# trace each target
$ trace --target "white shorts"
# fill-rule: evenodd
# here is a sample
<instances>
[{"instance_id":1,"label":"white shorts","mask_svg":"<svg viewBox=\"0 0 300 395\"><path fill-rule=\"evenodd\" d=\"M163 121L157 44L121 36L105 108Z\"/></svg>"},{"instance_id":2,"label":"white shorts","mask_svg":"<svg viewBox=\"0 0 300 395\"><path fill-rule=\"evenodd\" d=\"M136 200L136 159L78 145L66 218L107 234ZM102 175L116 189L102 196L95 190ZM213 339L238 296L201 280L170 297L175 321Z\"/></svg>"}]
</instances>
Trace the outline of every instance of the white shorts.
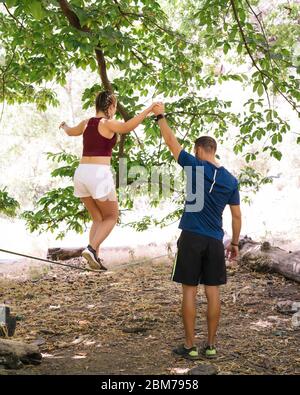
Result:
<instances>
[{"instance_id":1,"label":"white shorts","mask_svg":"<svg viewBox=\"0 0 300 395\"><path fill-rule=\"evenodd\" d=\"M90 197L90 196L94 199L99 199L105 197L115 190L113 175L111 169L109 165L95 164L79 164L79 165L74 174L74 196L81 198L84 197Z\"/></svg>"}]
</instances>

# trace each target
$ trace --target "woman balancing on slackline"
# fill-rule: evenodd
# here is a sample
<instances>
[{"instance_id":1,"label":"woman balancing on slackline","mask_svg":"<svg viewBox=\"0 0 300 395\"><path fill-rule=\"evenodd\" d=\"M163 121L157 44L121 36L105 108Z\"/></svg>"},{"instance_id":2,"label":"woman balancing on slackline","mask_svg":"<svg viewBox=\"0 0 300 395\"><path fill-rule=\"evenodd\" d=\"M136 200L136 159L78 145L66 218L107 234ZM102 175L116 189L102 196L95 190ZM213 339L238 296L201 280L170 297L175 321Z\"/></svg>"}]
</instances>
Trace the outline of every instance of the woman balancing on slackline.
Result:
<instances>
[{"instance_id":1,"label":"woman balancing on slackline","mask_svg":"<svg viewBox=\"0 0 300 395\"><path fill-rule=\"evenodd\" d=\"M117 108L117 98L111 93L106 91L98 94L96 98L96 116L89 119L84 120L74 127L68 127L64 121L60 126L69 136L76 136L83 135L83 153L79 165L74 174L74 195L82 201L89 213L93 221L89 235L89 244L81 254L87 261L90 267L97 270L107 270L99 257L99 251L101 244L107 237L115 226L117 222L119 212L117 199L113 177L110 166L111 162L112 150L117 141L117 133L122 134L128 133L134 130L148 115L157 103L154 103L138 115L126 122L120 122L113 119Z\"/></svg>"}]
</instances>

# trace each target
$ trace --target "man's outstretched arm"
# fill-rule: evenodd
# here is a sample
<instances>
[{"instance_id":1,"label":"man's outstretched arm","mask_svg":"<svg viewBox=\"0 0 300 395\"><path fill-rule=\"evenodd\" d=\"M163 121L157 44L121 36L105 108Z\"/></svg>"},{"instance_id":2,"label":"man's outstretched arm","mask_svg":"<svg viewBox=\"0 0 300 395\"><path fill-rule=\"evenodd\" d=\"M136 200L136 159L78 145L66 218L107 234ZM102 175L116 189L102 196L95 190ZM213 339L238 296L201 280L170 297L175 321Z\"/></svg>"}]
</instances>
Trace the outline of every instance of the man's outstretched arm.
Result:
<instances>
[{"instance_id":1,"label":"man's outstretched arm","mask_svg":"<svg viewBox=\"0 0 300 395\"><path fill-rule=\"evenodd\" d=\"M163 138L173 155L176 161L178 161L178 159L179 155L183 148L182 147L178 141L172 130L169 126L167 121L164 117L158 121L158 122L161 132ZM156 116L162 114L164 114L165 110L165 108L163 104L159 104L154 107L153 111Z\"/></svg>"}]
</instances>

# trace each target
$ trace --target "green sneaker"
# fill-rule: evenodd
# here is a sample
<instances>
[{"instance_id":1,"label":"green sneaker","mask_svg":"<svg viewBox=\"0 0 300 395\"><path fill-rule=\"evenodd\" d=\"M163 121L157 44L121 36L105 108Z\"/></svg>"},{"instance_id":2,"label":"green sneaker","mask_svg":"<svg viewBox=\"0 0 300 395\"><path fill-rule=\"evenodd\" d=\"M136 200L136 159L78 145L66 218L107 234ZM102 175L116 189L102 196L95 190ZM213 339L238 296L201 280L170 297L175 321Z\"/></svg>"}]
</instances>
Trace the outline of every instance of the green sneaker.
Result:
<instances>
[{"instance_id":1,"label":"green sneaker","mask_svg":"<svg viewBox=\"0 0 300 395\"><path fill-rule=\"evenodd\" d=\"M200 358L197 347L195 346L192 347L188 349L183 345L185 344L182 344L177 347L178 348L173 349L173 353L180 356L190 360L196 360L200 359Z\"/></svg>"},{"instance_id":2,"label":"green sneaker","mask_svg":"<svg viewBox=\"0 0 300 395\"><path fill-rule=\"evenodd\" d=\"M217 355L217 351L215 347L216 346L212 346L206 345L208 346L204 346L202 350L203 355L207 358L211 359L216 357Z\"/></svg>"}]
</instances>

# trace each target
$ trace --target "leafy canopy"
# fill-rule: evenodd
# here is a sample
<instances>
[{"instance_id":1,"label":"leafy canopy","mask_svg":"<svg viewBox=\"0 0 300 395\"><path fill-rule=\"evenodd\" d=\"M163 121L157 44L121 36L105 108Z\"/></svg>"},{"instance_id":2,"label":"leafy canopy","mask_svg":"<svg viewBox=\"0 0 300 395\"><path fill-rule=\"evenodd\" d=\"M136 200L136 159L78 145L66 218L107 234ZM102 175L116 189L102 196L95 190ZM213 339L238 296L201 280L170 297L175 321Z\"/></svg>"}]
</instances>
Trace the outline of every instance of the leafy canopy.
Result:
<instances>
[{"instance_id":1,"label":"leafy canopy","mask_svg":"<svg viewBox=\"0 0 300 395\"><path fill-rule=\"evenodd\" d=\"M281 155L278 145L290 128L281 111L273 105L272 96L280 96L299 115L299 82L300 62L295 50L299 33L299 2L279 3L271 9L266 8L266 2L255 0L172 0L159 2L151 0L102 0L97 2L89 0L30 0L0 1L0 45L5 54L0 63L2 101L10 104L30 102L36 103L38 110L46 111L48 105L59 105L52 83L65 84L68 71L74 67L99 74L99 84L86 87L82 97L83 107L87 109L93 106L95 94L101 89L111 89L119 96L118 116L127 119L139 111L152 98L162 94L167 103L170 122L184 147L190 149L195 139L201 134L215 135L222 144L231 129L238 128L233 145L234 152L245 157L248 164L241 172L241 183L254 188L271 180L254 170L251 164L264 151L280 161ZM35 210L23 214L31 230L56 230L62 222L67 224L66 230L82 231L89 217L73 194L71 183L69 187L51 191L41 198ZM162 141L156 125L149 119L145 123L143 143L139 141L134 133L120 139L119 150L114 153L113 166L117 170L120 157L127 157L130 165L143 165L149 170L154 165L172 164L172 156ZM231 102L210 95L211 88L230 80L253 88L253 95L243 105L243 111L239 114L231 110ZM53 176L71 177L79 160L69 153L59 153L48 157L66 164L54 172ZM179 218L181 198L173 197L179 209L154 224ZM237 66L234 73L225 71L220 61ZM135 225L140 229L151 225L152 221L145 217L145 221ZM132 208L132 198L122 202L124 208ZM251 72L240 71L239 66L247 64ZM157 200L150 203L156 206ZM63 229L58 236L65 234Z\"/></svg>"}]
</instances>

